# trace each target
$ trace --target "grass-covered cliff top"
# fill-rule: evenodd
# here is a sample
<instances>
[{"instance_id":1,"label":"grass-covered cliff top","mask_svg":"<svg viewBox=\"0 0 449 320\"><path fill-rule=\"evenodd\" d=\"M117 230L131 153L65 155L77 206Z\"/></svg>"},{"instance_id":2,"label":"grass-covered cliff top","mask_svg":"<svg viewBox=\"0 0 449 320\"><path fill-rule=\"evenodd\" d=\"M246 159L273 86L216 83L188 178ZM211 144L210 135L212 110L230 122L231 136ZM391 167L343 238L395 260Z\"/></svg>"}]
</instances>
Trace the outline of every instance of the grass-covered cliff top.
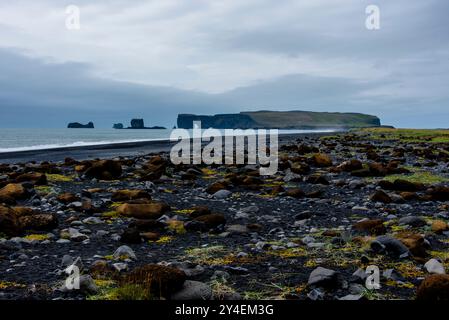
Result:
<instances>
[{"instance_id":1,"label":"grass-covered cliff top","mask_svg":"<svg viewBox=\"0 0 449 320\"><path fill-rule=\"evenodd\" d=\"M360 129L362 133L365 133L370 135L372 139L377 140L398 140L406 142L422 142L445 143L449 143L449 130L439 129L401 129L385 128L381 127L379 128L370 128Z\"/></svg>"},{"instance_id":2,"label":"grass-covered cliff top","mask_svg":"<svg viewBox=\"0 0 449 320\"><path fill-rule=\"evenodd\" d=\"M375 126L379 126L380 122L379 118L375 116L357 113L338 113L324 112L294 111L277 112L269 111L258 111L256 112L242 112L242 114L248 115L256 122L262 126L267 127L289 128L308 127L328 127L332 128L336 127L349 128L354 128Z\"/></svg>"}]
</instances>

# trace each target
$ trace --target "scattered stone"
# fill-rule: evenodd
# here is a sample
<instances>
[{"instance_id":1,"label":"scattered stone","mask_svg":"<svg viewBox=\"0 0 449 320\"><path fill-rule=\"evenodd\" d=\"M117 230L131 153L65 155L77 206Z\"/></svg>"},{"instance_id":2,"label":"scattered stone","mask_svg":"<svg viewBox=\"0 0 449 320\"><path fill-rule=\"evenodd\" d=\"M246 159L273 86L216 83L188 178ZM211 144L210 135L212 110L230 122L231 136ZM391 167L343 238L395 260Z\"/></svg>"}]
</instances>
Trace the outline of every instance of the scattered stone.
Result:
<instances>
[{"instance_id":1,"label":"scattered stone","mask_svg":"<svg viewBox=\"0 0 449 320\"><path fill-rule=\"evenodd\" d=\"M184 283L183 288L179 291L173 294L171 297L172 300L210 300L212 297L212 289L207 285L201 282L196 281L186 280Z\"/></svg>"},{"instance_id":2,"label":"scattered stone","mask_svg":"<svg viewBox=\"0 0 449 320\"><path fill-rule=\"evenodd\" d=\"M432 274L446 274L445 269L442 263L439 261L435 259L430 259L430 260L426 262L424 266L427 271L428 272Z\"/></svg>"},{"instance_id":3,"label":"scattered stone","mask_svg":"<svg viewBox=\"0 0 449 320\"><path fill-rule=\"evenodd\" d=\"M117 249L116 250L113 255L113 258L117 260L122 259L122 260L127 259L137 260L137 258L133 250L129 247L125 245L124 245L122 246L121 246Z\"/></svg>"},{"instance_id":4,"label":"scattered stone","mask_svg":"<svg viewBox=\"0 0 449 320\"><path fill-rule=\"evenodd\" d=\"M309 276L308 283L309 286L328 287L335 287L338 283L338 274L336 271L320 267L319 267L315 269L314 269Z\"/></svg>"},{"instance_id":5,"label":"scattered stone","mask_svg":"<svg viewBox=\"0 0 449 320\"><path fill-rule=\"evenodd\" d=\"M118 206L116 212L124 216L133 217L139 219L158 219L171 208L168 205L162 202L151 202L153 203L141 204L132 204L128 203Z\"/></svg>"}]
</instances>

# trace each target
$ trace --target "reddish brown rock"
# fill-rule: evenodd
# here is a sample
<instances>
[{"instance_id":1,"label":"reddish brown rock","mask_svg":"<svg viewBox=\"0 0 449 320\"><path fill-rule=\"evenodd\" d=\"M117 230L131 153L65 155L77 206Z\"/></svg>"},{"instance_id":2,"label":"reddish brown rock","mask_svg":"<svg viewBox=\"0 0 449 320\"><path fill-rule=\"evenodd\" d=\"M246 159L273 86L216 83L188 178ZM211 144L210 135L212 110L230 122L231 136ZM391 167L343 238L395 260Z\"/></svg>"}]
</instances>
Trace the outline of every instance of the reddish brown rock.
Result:
<instances>
[{"instance_id":1,"label":"reddish brown rock","mask_svg":"<svg viewBox=\"0 0 449 320\"><path fill-rule=\"evenodd\" d=\"M358 222L352 226L354 230L376 236L385 234L387 230L382 220L377 219L375 220L365 220Z\"/></svg>"},{"instance_id":2,"label":"reddish brown rock","mask_svg":"<svg viewBox=\"0 0 449 320\"><path fill-rule=\"evenodd\" d=\"M434 232L438 234L440 234L449 229L448 224L448 223L442 220L436 220L432 222L431 229Z\"/></svg>"},{"instance_id":3,"label":"reddish brown rock","mask_svg":"<svg viewBox=\"0 0 449 320\"><path fill-rule=\"evenodd\" d=\"M225 181L217 181L210 185L206 190L207 193L212 194L216 193L218 191L225 189L227 189L228 185Z\"/></svg>"},{"instance_id":4,"label":"reddish brown rock","mask_svg":"<svg viewBox=\"0 0 449 320\"><path fill-rule=\"evenodd\" d=\"M149 296L158 297L156 298L163 297L169 299L171 295L181 289L186 279L186 275L183 271L176 268L160 265L150 264L137 268L123 277L120 282L122 285L131 284L141 286L148 292Z\"/></svg>"},{"instance_id":5,"label":"reddish brown rock","mask_svg":"<svg viewBox=\"0 0 449 320\"><path fill-rule=\"evenodd\" d=\"M146 204L136 204L126 203L117 207L117 213L121 214L121 215L135 218L140 219L157 219L162 216L165 212L169 211L170 207L166 204L162 202L154 202Z\"/></svg>"},{"instance_id":6,"label":"reddish brown rock","mask_svg":"<svg viewBox=\"0 0 449 320\"><path fill-rule=\"evenodd\" d=\"M79 197L72 193L67 193L69 192L58 195L57 200L65 204L68 204L77 201L81 200L80 199Z\"/></svg>"},{"instance_id":7,"label":"reddish brown rock","mask_svg":"<svg viewBox=\"0 0 449 320\"><path fill-rule=\"evenodd\" d=\"M306 195L305 194L301 189L297 188L294 188L296 189L290 189L285 192L285 195L290 197L297 198L302 198Z\"/></svg>"},{"instance_id":8,"label":"reddish brown rock","mask_svg":"<svg viewBox=\"0 0 449 320\"><path fill-rule=\"evenodd\" d=\"M331 157L329 155L321 153L316 153L318 154L314 154L311 159L313 164L318 167L331 167L333 164Z\"/></svg>"},{"instance_id":9,"label":"reddish brown rock","mask_svg":"<svg viewBox=\"0 0 449 320\"><path fill-rule=\"evenodd\" d=\"M89 178L95 178L99 180L110 180L119 179L122 173L122 167L120 162L111 160L100 160L92 163L90 167L84 172L85 176Z\"/></svg>"},{"instance_id":10,"label":"reddish brown rock","mask_svg":"<svg viewBox=\"0 0 449 320\"><path fill-rule=\"evenodd\" d=\"M140 199L151 199L151 197L149 193L143 190L132 190L127 189L123 190L119 190L113 193L111 199L113 201L119 202Z\"/></svg>"},{"instance_id":11,"label":"reddish brown rock","mask_svg":"<svg viewBox=\"0 0 449 320\"><path fill-rule=\"evenodd\" d=\"M35 185L47 185L47 178L45 174L41 173L24 173L26 174L22 174L15 178L15 180L17 183L26 182L30 182Z\"/></svg>"},{"instance_id":12,"label":"reddish brown rock","mask_svg":"<svg viewBox=\"0 0 449 320\"><path fill-rule=\"evenodd\" d=\"M445 301L449 300L449 275L441 275L433 275L429 276L422 282L418 288L417 293L416 299L423 301Z\"/></svg>"},{"instance_id":13,"label":"reddish brown rock","mask_svg":"<svg viewBox=\"0 0 449 320\"><path fill-rule=\"evenodd\" d=\"M225 219L224 215L220 214L211 214L207 215L199 216L193 220L204 223L207 227L212 228L214 228L220 225L222 225L226 223L226 219Z\"/></svg>"}]
</instances>

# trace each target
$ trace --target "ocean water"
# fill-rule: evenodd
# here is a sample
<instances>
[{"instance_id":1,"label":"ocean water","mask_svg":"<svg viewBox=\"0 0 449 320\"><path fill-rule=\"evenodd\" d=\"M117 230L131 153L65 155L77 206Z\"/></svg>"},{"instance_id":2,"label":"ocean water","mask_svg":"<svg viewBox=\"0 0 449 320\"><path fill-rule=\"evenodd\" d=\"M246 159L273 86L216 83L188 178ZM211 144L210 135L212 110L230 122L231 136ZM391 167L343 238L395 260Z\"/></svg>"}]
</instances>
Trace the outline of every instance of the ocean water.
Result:
<instances>
[{"instance_id":1,"label":"ocean water","mask_svg":"<svg viewBox=\"0 0 449 320\"><path fill-rule=\"evenodd\" d=\"M70 147L96 145L100 145L114 143L137 142L145 141L166 140L170 138L171 129L157 130L159 129L149 130L146 129L138 130L94 129L22 129L0 129L0 153L19 151L36 150L51 149L63 147ZM294 133L331 132L335 130L322 130L318 131L310 130L279 130L279 134Z\"/></svg>"}]
</instances>

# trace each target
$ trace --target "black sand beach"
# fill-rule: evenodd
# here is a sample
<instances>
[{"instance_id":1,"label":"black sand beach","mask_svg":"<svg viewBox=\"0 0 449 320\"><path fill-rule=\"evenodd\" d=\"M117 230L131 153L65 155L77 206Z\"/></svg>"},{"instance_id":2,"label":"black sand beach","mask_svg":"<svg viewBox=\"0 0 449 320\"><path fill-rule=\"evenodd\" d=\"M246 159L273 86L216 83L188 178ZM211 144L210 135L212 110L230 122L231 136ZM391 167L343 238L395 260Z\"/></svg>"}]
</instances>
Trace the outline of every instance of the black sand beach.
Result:
<instances>
[{"instance_id":1,"label":"black sand beach","mask_svg":"<svg viewBox=\"0 0 449 320\"><path fill-rule=\"evenodd\" d=\"M402 131L388 130L380 133L376 129L357 132L288 136L280 137L279 172L273 176L261 176L256 165L172 165L167 152L170 145L158 142L21 153L5 156L2 161L21 164L0 166L0 299L11 300L19 299L134 300L150 299L251 300L271 299L298 300L366 300L407 299L434 300L447 293L445 269L448 262L449 241L449 146L446 142L431 143L429 139L442 140L445 136L430 132L421 140ZM378 268L381 287L374 289L366 286L367 269L370 265ZM80 269L80 289L67 288L67 267ZM114 160L92 160L110 158Z\"/></svg>"}]
</instances>

